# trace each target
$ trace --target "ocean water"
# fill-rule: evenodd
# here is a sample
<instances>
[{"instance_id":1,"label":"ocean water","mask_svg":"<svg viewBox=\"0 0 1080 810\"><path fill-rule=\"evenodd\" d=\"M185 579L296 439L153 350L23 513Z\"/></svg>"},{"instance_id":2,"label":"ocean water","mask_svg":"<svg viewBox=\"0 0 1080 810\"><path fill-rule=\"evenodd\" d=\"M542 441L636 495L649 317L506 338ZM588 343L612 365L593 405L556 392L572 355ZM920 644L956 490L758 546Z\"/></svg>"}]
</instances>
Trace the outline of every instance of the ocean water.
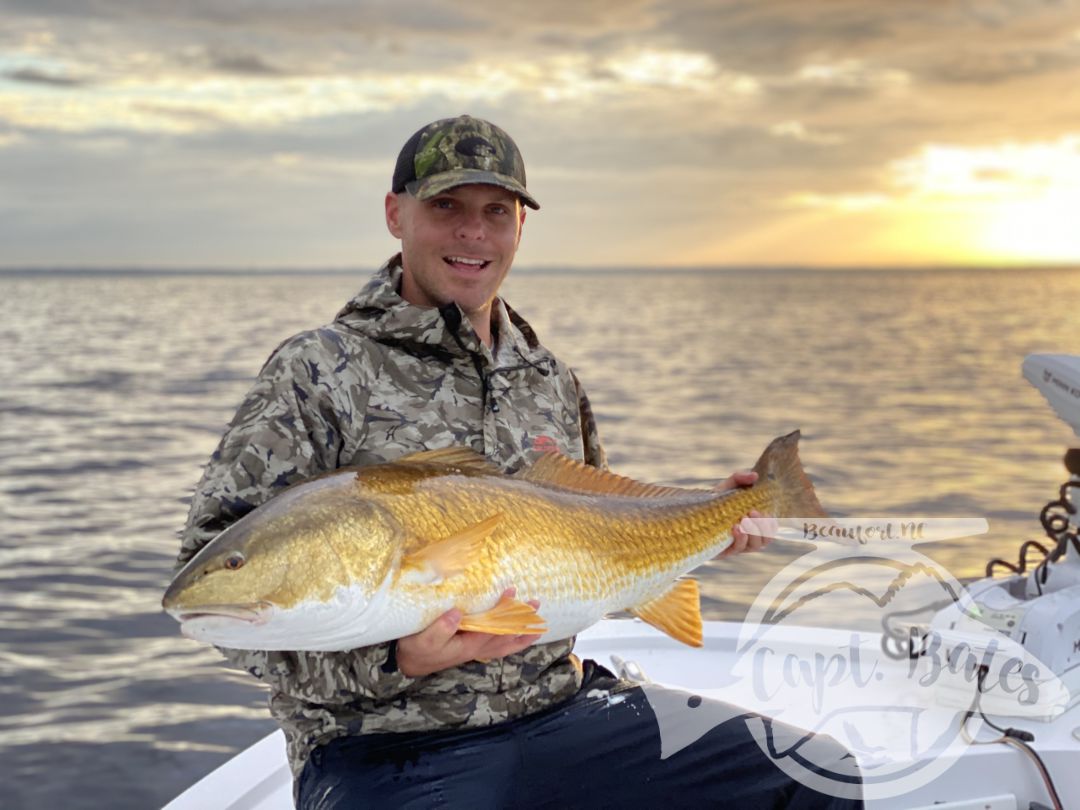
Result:
<instances>
[{"instance_id":1,"label":"ocean water","mask_svg":"<svg viewBox=\"0 0 1080 810\"><path fill-rule=\"evenodd\" d=\"M7 808L156 808L271 729L261 689L248 676L223 669L214 650L179 637L175 623L159 610L191 489L239 400L270 350L291 333L326 322L366 278L361 274L225 275L98 274L0 277L0 785L0 806ZM640 479L689 485L712 482L752 463L770 438L798 427L803 431L802 457L827 508L838 515L977 516L989 520L989 534L936 545L928 553L958 577L977 577L993 555L1014 559L1021 540L1040 537L1036 514L1065 478L1060 456L1077 439L1019 374L1020 361L1028 352L1079 352L1074 311L1080 290L1080 270L966 271L933 272L550 272L513 274L503 291L548 345L575 367L590 392L613 469ZM740 619L768 578L802 549L777 542L765 552L710 564L700 571L706 619Z\"/></svg>"}]
</instances>

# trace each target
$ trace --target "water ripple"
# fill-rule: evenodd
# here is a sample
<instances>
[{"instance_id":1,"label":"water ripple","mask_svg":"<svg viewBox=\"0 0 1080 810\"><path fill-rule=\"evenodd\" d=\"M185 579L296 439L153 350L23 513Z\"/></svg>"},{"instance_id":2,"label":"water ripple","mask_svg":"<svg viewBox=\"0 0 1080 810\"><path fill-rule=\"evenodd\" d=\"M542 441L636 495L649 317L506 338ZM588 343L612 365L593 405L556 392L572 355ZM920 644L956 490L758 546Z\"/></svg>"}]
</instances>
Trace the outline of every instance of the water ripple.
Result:
<instances>
[{"instance_id":1,"label":"water ripple","mask_svg":"<svg viewBox=\"0 0 1080 810\"><path fill-rule=\"evenodd\" d=\"M365 279L359 276L0 278L0 322L7 351L0 356L0 517L0 751L5 763L0 794L13 807L114 807L157 807L193 780L270 729L262 692L247 675L222 669L216 651L183 639L159 608L191 491L231 414L271 349L290 334L326 322ZM619 472L648 480L699 486L751 465L769 438L798 427L804 432L803 457L825 504L833 513L989 517L990 535L935 547L934 556L958 576L976 576L989 556L1013 557L1020 540L1038 536L1037 513L1062 480L1061 453L1073 438L1019 375L1019 360L1032 351L1069 351L1076 342L1071 322L1045 317L1045 301L1076 299L1080 275L1062 271L1023 273L737 273L517 274L507 283L507 296L588 385L612 464ZM771 576L800 552L777 544L768 553L712 563L700 572L705 617L738 619Z\"/></svg>"}]
</instances>

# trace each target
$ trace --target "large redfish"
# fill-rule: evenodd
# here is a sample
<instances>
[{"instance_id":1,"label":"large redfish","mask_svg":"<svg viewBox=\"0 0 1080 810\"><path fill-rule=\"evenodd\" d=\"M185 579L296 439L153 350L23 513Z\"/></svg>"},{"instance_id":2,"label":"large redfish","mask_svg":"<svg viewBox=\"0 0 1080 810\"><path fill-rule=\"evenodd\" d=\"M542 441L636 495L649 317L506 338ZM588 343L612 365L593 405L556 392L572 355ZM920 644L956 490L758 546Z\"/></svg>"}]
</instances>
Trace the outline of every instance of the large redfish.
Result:
<instances>
[{"instance_id":1,"label":"large redfish","mask_svg":"<svg viewBox=\"0 0 1080 810\"><path fill-rule=\"evenodd\" d=\"M755 486L725 492L644 484L549 453L521 473L507 476L471 450L456 448L417 453L386 464L338 470L293 486L242 518L210 542L176 576L163 598L163 608L180 621L186 636L231 648L273 650L346 650L417 633L454 605L463 611L462 629L503 634L540 633L544 642L573 636L609 613L624 609L688 645L702 644L697 582L680 578L730 545L732 528L751 510L778 517L825 516L798 459L798 430L771 442L753 469L760 475ZM517 599L498 598L510 585L516 587ZM539 613L526 603L538 599Z\"/></svg>"}]
</instances>

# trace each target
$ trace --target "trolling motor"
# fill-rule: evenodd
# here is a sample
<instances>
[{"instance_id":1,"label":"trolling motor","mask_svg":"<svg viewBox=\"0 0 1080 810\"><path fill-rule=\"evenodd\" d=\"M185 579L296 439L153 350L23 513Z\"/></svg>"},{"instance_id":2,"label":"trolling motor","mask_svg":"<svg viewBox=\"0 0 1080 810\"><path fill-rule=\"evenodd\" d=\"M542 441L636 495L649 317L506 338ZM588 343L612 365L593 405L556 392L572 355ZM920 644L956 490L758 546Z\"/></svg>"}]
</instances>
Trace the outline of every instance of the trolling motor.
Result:
<instances>
[{"instance_id":1,"label":"trolling motor","mask_svg":"<svg viewBox=\"0 0 1080 810\"><path fill-rule=\"evenodd\" d=\"M1080 701L1080 448L1067 451L1064 462L1070 477L1041 511L1040 520L1051 546L1030 539L1021 545L1017 563L996 559L987 564L985 578L966 584L962 594L915 610L896 611L883 615L882 649L892 659L909 659L912 675L947 664L952 672L963 672L964 678L947 680L934 691L937 704L954 707L961 713L960 732L971 745L1006 744L1028 756L1043 782L1054 810L1065 810L1053 778L1035 746L1038 738L1053 737L1060 729L1052 722ZM1025 378L1043 394L1060 418L1080 437L1080 356L1039 354L1025 358L1022 368ZM936 609L928 625L904 620ZM971 736L967 722L977 715L985 725ZM1040 562L1029 568L1028 555L1034 548L1043 556ZM1023 722L1013 727L1013 719L1049 722L1045 727ZM1010 575L995 579L995 571L1004 567ZM988 715L1008 719L998 726ZM1073 730L1073 737L1080 740L1080 728ZM1031 808L1048 806L1032 801ZM1000 735L987 740L990 730Z\"/></svg>"},{"instance_id":2,"label":"trolling motor","mask_svg":"<svg viewBox=\"0 0 1080 810\"><path fill-rule=\"evenodd\" d=\"M1040 515L1040 520L1048 537L1056 543L1029 577L1026 593L1029 599L1080 584L1080 540L1076 526L1078 522L1076 504L1080 502L1080 449L1073 448L1065 453L1064 464L1071 478L1060 487L1058 500L1047 503ZM1030 355L1023 363L1023 375L1045 396L1060 418L1072 427L1076 435L1080 437L1080 357L1064 355ZM1065 556L1070 545L1073 552L1064 563L1056 564ZM987 575L993 575L989 565Z\"/></svg>"},{"instance_id":3,"label":"trolling motor","mask_svg":"<svg viewBox=\"0 0 1080 810\"><path fill-rule=\"evenodd\" d=\"M1032 599L1080 585L1080 538L1078 508L1080 501L1080 449L1072 448L1066 452L1063 462L1071 477L1060 487L1058 499L1048 503L1040 513L1040 521L1048 538L1054 543L1054 547L1045 552L1043 561L1036 566L1027 579L1025 597ZM1080 437L1080 357L1064 355L1030 355L1023 363L1023 375L1045 396L1060 418L1072 427L1076 435ZM995 560L987 566L987 577L992 576ZM1025 562L1021 553L1021 565Z\"/></svg>"},{"instance_id":4,"label":"trolling motor","mask_svg":"<svg viewBox=\"0 0 1080 810\"><path fill-rule=\"evenodd\" d=\"M988 562L985 578L965 586L973 608L953 603L938 612L929 624L933 630L946 635L958 633L989 637L1000 634L1017 643L1049 668L1070 693L1069 707L1080 701L1080 449L1069 449L1063 459L1070 478L1059 488L1058 498L1046 504L1039 517L1051 545L1028 539L1021 547L1017 563L996 559ZM1045 396L1058 415L1080 436L1080 356L1038 354L1025 358L1022 368L1024 376ZM1028 554L1034 549L1043 556L1037 564L1029 566ZM1011 572L1009 576L994 578L995 572L1001 568Z\"/></svg>"}]
</instances>

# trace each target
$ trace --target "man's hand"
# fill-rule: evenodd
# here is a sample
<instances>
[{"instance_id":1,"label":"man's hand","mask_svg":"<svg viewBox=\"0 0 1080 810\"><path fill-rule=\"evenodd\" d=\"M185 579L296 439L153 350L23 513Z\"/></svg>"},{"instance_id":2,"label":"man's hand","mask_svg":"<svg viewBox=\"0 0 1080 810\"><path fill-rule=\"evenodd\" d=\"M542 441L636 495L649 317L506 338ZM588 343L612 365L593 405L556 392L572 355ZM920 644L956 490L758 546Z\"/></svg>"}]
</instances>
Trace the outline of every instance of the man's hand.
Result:
<instances>
[{"instance_id":1,"label":"man's hand","mask_svg":"<svg viewBox=\"0 0 1080 810\"><path fill-rule=\"evenodd\" d=\"M428 627L418 633L400 638L397 644L397 663L399 671L406 676L415 678L475 660L486 660L503 657L521 651L534 643L540 635L496 635L476 632L458 631L462 616L460 609L454 608L445 613ZM509 588L502 594L501 599L513 598L516 593L515 588ZM539 609L539 602L532 599L529 603L535 609Z\"/></svg>"},{"instance_id":2,"label":"man's hand","mask_svg":"<svg viewBox=\"0 0 1080 810\"><path fill-rule=\"evenodd\" d=\"M776 526L774 518L761 515L757 510L752 510L732 531L733 543L716 558L721 558L749 551L758 551L768 546L772 539L770 535L775 532ZM758 480L758 473L751 471L737 471L713 488L722 491L751 486Z\"/></svg>"}]
</instances>

